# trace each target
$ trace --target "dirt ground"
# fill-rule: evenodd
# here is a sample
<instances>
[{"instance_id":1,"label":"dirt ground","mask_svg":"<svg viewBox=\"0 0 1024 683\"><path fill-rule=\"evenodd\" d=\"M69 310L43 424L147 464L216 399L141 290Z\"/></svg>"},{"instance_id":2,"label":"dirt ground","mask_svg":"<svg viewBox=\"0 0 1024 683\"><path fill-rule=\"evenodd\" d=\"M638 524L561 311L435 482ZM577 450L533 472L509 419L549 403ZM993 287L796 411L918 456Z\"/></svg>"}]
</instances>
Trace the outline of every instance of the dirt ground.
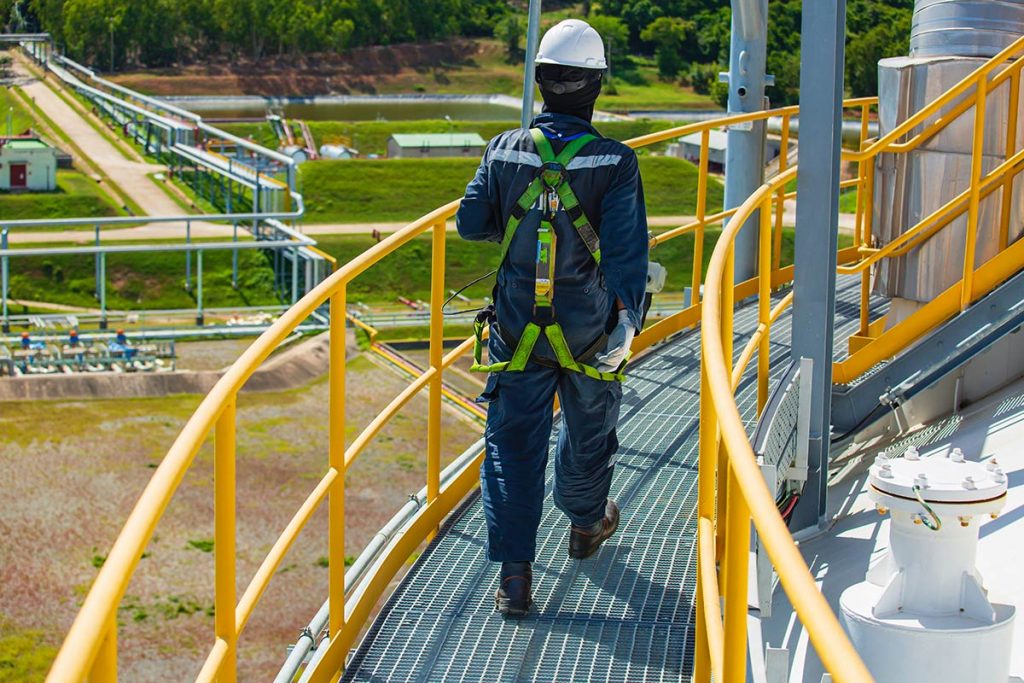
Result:
<instances>
[{"instance_id":1,"label":"dirt ground","mask_svg":"<svg viewBox=\"0 0 1024 683\"><path fill-rule=\"evenodd\" d=\"M0 640L35 638L45 646L59 645L109 548L148 479L201 397L177 396L157 399L0 404L0 617ZM194 677L213 642L212 441L206 442L164 516L127 591L119 613L120 671L123 681L179 680ZM327 382L322 380L300 390L270 394L241 394L238 410L238 557L239 595L291 515L325 471L327 454ZM266 680L276 673L290 644L326 596L326 509L319 510L287 556L240 639L240 680ZM353 466L347 476L347 553L353 556L425 480L425 394L409 403ZM350 440L404 385L401 379L359 357L349 363L346 436ZM461 452L479 436L462 421L446 415L443 436L447 461ZM45 668L20 680L37 680Z\"/></svg>"},{"instance_id":2,"label":"dirt ground","mask_svg":"<svg viewBox=\"0 0 1024 683\"><path fill-rule=\"evenodd\" d=\"M438 78L444 79L444 72L452 68L474 65L477 61L491 57L496 48L489 43L462 39L441 42L357 48L341 54L320 54L304 58L272 57L256 60L241 58L214 60L199 64L118 75L112 79L125 86L155 95L218 95L305 96L331 94L373 94L398 90L414 91L415 86Z\"/></svg>"}]
</instances>

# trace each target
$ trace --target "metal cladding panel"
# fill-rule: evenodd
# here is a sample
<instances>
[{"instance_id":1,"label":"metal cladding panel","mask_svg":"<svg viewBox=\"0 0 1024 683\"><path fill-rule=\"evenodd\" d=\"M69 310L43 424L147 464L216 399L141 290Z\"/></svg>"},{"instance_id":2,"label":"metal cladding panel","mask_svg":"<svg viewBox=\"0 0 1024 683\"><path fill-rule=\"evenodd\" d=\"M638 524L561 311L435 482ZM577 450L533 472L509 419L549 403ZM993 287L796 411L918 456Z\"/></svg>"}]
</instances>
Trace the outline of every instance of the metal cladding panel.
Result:
<instances>
[{"instance_id":1,"label":"metal cladding panel","mask_svg":"<svg viewBox=\"0 0 1024 683\"><path fill-rule=\"evenodd\" d=\"M916 0L911 28L910 49L911 56L953 55L987 57L995 56L1024 33L1024 0Z\"/></svg>"},{"instance_id":2,"label":"metal cladding panel","mask_svg":"<svg viewBox=\"0 0 1024 683\"><path fill-rule=\"evenodd\" d=\"M916 150L905 154L881 154L876 162L873 232L878 247L886 245L970 186L971 154L974 110L972 106L949 126ZM958 281L962 275L967 221L965 213L904 257L882 261L876 273L875 291L884 296L927 302ZM879 63L879 109L880 135L886 134L964 78L984 62L977 58L891 58ZM1010 84L1004 83L990 93L985 111L986 127L983 142L983 173L989 172L1005 159ZM1001 188L981 202L975 256L979 265L997 252L1002 196ZM1024 194L1019 177L1013 184L1008 238L1015 241L1024 231ZM1020 119L1017 132L1018 150L1024 137L1024 117ZM956 102L939 112L939 116L956 106Z\"/></svg>"}]
</instances>

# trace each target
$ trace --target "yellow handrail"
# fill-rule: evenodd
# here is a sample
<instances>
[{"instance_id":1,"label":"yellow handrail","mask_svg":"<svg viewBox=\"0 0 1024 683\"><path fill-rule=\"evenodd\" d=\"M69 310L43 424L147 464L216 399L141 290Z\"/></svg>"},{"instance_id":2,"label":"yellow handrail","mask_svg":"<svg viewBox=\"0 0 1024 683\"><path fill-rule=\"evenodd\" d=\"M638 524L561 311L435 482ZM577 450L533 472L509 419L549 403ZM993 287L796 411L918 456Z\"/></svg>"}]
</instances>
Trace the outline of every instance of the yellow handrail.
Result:
<instances>
[{"instance_id":1,"label":"yellow handrail","mask_svg":"<svg viewBox=\"0 0 1024 683\"><path fill-rule=\"evenodd\" d=\"M703 359L702 363L700 476L727 483L726 514L718 519L718 525L727 527L724 565L725 631L705 604L699 617L703 622L706 642L710 643L722 633L725 640L724 678L715 680L742 681L745 677L745 620L747 613L747 556L749 552L749 524L752 519L783 586L828 671L840 682L873 681L819 590L778 511L758 467L733 395L735 385L752 353L744 353L737 367L731 370L731 350L724 348L723 339L731 334L731 276L729 263L732 245L741 227L758 209L763 217L770 213L772 194L795 175L795 167L771 180L747 199L727 224L709 263L701 321ZM713 489L701 488L699 536L699 595L705 594L705 584L717 551L711 514ZM785 300L770 311L770 271L763 270L759 279L759 334L747 345L759 344L759 361L767 361L767 334L771 319L780 313ZM758 386L767 381L767 362L759 362ZM695 680L707 680L705 671L695 671ZM762 244L759 251L762 260L771 252ZM716 454L718 450L725 455L724 468ZM721 438L720 450L711 444ZM764 405L759 389L759 411Z\"/></svg>"},{"instance_id":2,"label":"yellow handrail","mask_svg":"<svg viewBox=\"0 0 1024 683\"><path fill-rule=\"evenodd\" d=\"M240 357L195 411L147 486L99 574L54 663L48 680L116 680L116 611L132 573L163 512L203 441L215 429L215 608L215 639L199 680L233 680L236 672L237 639L284 556L316 508L326 499L329 511L330 644L311 680L329 680L338 671L373 608L407 558L477 482L480 455L442 488L440 484L440 403L443 372L472 346L468 340L446 355L443 351L440 306L444 296L445 222L454 215L459 202L452 202L415 221L340 268L286 312ZM861 681L862 667L814 586L755 468L730 391L756 350L759 358L758 406L767 401L767 353L771 325L792 298L770 307L770 291L790 281L794 268L781 266L783 203L796 195L784 188L798 170L787 162L790 121L796 106L681 126L631 140L629 146L638 148L695 133L702 134L695 220L651 238L652 247L685 234L693 234L693 300L688 308L649 325L634 340L636 352L704 319L705 368L702 378L701 454L699 520L699 578L696 667L699 680L735 680L743 667L735 661L745 627L737 612L741 600L726 601L725 621L707 596L745 594L747 538L750 513L765 520L758 525L785 587L820 652L825 642L831 654L822 659L838 681ZM331 307L328 469L287 525L236 604L233 538L235 519L226 509L233 508L235 405L237 394L251 374L306 316L328 301ZM345 449L344 386L346 291L352 279L428 230L432 232L430 364ZM378 559L373 573L356 587L347 603L344 588L344 485L347 468L399 409L423 388L428 388L427 503ZM782 118L783 147L779 174L740 207L707 214L709 132L715 128L775 117ZM911 128L869 143L866 125L875 97L846 101L845 107L859 110L862 138L857 152L844 151L844 158L858 162L858 176L842 184L858 189L856 247L843 253L842 262L868 252L874 158L935 133L935 121L906 142L897 143ZM760 207L759 277L732 288L731 245L736 231ZM731 317L732 301L757 293L759 328L745 349L734 373L731 367ZM728 220L708 269L708 307L701 300L704 231ZM1009 167L978 191L977 197L1007 181ZM975 282L980 292L992 278L979 272ZM1005 77L1019 82L1019 69ZM717 560L723 560L720 581L717 577ZM925 236L930 227L920 227L916 235ZM859 270L865 277L871 264Z\"/></svg>"}]
</instances>

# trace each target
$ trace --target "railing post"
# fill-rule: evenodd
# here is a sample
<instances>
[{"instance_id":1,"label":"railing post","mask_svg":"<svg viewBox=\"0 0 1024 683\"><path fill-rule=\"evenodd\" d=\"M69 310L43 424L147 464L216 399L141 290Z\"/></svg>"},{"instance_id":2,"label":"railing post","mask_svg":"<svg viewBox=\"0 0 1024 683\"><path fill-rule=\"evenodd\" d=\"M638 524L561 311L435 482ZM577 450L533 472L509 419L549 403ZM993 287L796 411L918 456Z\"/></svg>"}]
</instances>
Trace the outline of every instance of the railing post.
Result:
<instances>
[{"instance_id":1,"label":"railing post","mask_svg":"<svg viewBox=\"0 0 1024 683\"><path fill-rule=\"evenodd\" d=\"M333 642L345 624L344 579L345 521L344 517L345 473L345 373L346 351L346 290L344 286L330 298L329 367L329 467L338 472L337 477L331 486L328 503L329 517L328 540L329 575L329 636ZM344 652L339 661L344 661Z\"/></svg>"},{"instance_id":2,"label":"railing post","mask_svg":"<svg viewBox=\"0 0 1024 683\"><path fill-rule=\"evenodd\" d=\"M220 683L235 683L237 675L236 582L236 400L234 396L225 406L215 425L215 450L214 473L215 499L214 549L215 573L215 636L227 643L228 651L216 681Z\"/></svg>"},{"instance_id":3,"label":"railing post","mask_svg":"<svg viewBox=\"0 0 1024 683\"><path fill-rule=\"evenodd\" d=\"M191 250L186 250L186 263L185 286L186 291L191 291L191 271L192 255ZM191 242L191 222L186 220L186 237L185 241L188 246Z\"/></svg>"},{"instance_id":4,"label":"railing post","mask_svg":"<svg viewBox=\"0 0 1024 683\"><path fill-rule=\"evenodd\" d=\"M105 633L88 677L89 683L115 683L118 677L117 668L117 609L115 608L106 628Z\"/></svg>"},{"instance_id":5,"label":"railing post","mask_svg":"<svg viewBox=\"0 0 1024 683\"><path fill-rule=\"evenodd\" d=\"M727 377L731 377L733 365L733 332L734 324L733 315L734 301L735 253L734 244L730 243L727 249L722 281L711 285L721 287L720 305L721 327L721 344L727 371ZM720 442L717 453L717 499L716 548L717 559L721 561L725 547L727 498L729 493L725 483L728 470L728 463L724 446ZM725 580L723 575L723 586Z\"/></svg>"},{"instance_id":6,"label":"railing post","mask_svg":"<svg viewBox=\"0 0 1024 683\"><path fill-rule=\"evenodd\" d=\"M963 272L961 287L960 307L962 311L969 307L973 301L973 285L975 262L976 239L980 208L980 190L982 171L986 99L988 81L986 76L976 83L975 110L972 150L968 220L964 251Z\"/></svg>"},{"instance_id":7,"label":"railing post","mask_svg":"<svg viewBox=\"0 0 1024 683\"><path fill-rule=\"evenodd\" d=\"M0 309L0 317L2 317L2 327L0 331L7 334L10 330L8 300L9 278L9 256L3 256L0 260ZM8 248L8 229L3 227L0 231L0 249L5 250Z\"/></svg>"},{"instance_id":8,"label":"railing post","mask_svg":"<svg viewBox=\"0 0 1024 683\"><path fill-rule=\"evenodd\" d=\"M1016 152L1017 138L1017 123L1019 112L1019 105L1021 66L1009 67L1015 69L1010 78L1009 110L1007 117L1007 135L1005 156L1008 160ZM1003 184L999 239L998 245L999 251L1004 250L1008 244L1010 218L1012 205L1014 174L1007 173ZM1018 64L1024 64L1024 59L1018 61Z\"/></svg>"},{"instance_id":9,"label":"railing post","mask_svg":"<svg viewBox=\"0 0 1024 683\"><path fill-rule=\"evenodd\" d=\"M760 219L758 265L758 315L759 327L764 327L759 341L757 375L757 413L759 417L768 399L768 390L770 346L771 278L771 213L771 194L766 194L759 213Z\"/></svg>"},{"instance_id":10,"label":"railing post","mask_svg":"<svg viewBox=\"0 0 1024 683\"><path fill-rule=\"evenodd\" d=\"M771 266L773 271L778 270L781 266L782 239L784 211L784 206L786 191L784 185L779 188L775 210L775 226L773 238L773 248ZM782 119L780 157L778 173L782 174L788 167L788 148L790 132L790 124L791 116L787 114Z\"/></svg>"},{"instance_id":11,"label":"railing post","mask_svg":"<svg viewBox=\"0 0 1024 683\"><path fill-rule=\"evenodd\" d=\"M433 226L432 240L431 290L430 313L430 345L429 350L430 366L435 372L429 383L427 468L427 498L428 504L436 499L439 494L440 486L441 417L442 401L443 316L441 311L445 297L444 283L446 234L446 222L442 220Z\"/></svg>"},{"instance_id":12,"label":"railing post","mask_svg":"<svg viewBox=\"0 0 1024 683\"><path fill-rule=\"evenodd\" d=\"M692 285L691 305L701 302L700 290L703 272L703 246L705 227L707 186L709 153L709 143L710 129L705 128L702 132L698 174L697 200L696 209L697 227L694 233L694 242L692 276Z\"/></svg>"},{"instance_id":13,"label":"railing post","mask_svg":"<svg viewBox=\"0 0 1024 683\"><path fill-rule=\"evenodd\" d=\"M854 245L858 247L865 247L869 246L870 233L865 230L870 223L866 220L866 213L873 209L873 182L869 185L869 175L873 180L873 169L876 157L869 157L858 162L857 208L854 239ZM868 335L869 329L870 268L866 268L861 275L859 334L863 336ZM861 126L858 150L863 151L865 147L869 128L869 105L865 104L861 106Z\"/></svg>"},{"instance_id":14,"label":"railing post","mask_svg":"<svg viewBox=\"0 0 1024 683\"><path fill-rule=\"evenodd\" d=\"M197 307L196 324L201 327L204 323L203 296L203 251L198 249L197 256L197 284L196 295Z\"/></svg>"},{"instance_id":15,"label":"railing post","mask_svg":"<svg viewBox=\"0 0 1024 683\"><path fill-rule=\"evenodd\" d=\"M727 478L728 502L725 522L723 526L727 527L723 576L725 603L724 634L724 681L746 681L746 636L748 607L748 570L750 534L750 516L747 504L731 466L729 466ZM726 452L727 448L723 443L721 451Z\"/></svg>"},{"instance_id":16,"label":"railing post","mask_svg":"<svg viewBox=\"0 0 1024 683\"><path fill-rule=\"evenodd\" d=\"M711 396L705 364L702 356L701 370L700 408L698 462L698 493L697 514L699 519L713 520L715 513L715 492L719 437L717 416ZM703 597L703 580L699 571L697 575L694 676L694 682L703 683L711 679L711 664L705 613L707 609ZM698 568L700 565L700 544L698 544Z\"/></svg>"}]
</instances>

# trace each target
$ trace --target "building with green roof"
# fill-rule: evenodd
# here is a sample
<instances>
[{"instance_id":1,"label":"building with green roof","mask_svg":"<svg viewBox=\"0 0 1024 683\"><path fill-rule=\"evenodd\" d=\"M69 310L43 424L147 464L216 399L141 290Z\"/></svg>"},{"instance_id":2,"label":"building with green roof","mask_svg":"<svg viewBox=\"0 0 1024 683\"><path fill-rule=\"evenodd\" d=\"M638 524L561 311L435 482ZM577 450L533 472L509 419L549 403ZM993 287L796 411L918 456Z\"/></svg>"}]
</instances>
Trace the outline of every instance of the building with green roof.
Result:
<instances>
[{"instance_id":1,"label":"building with green roof","mask_svg":"<svg viewBox=\"0 0 1024 683\"><path fill-rule=\"evenodd\" d=\"M486 143L480 135L475 133L453 133L449 134L395 134L387 141L388 158L423 158L446 157L477 157L481 156Z\"/></svg>"},{"instance_id":2,"label":"building with green roof","mask_svg":"<svg viewBox=\"0 0 1024 683\"><path fill-rule=\"evenodd\" d=\"M38 138L31 136L18 136L14 137L0 137L0 191L56 191L57 150Z\"/></svg>"}]
</instances>

